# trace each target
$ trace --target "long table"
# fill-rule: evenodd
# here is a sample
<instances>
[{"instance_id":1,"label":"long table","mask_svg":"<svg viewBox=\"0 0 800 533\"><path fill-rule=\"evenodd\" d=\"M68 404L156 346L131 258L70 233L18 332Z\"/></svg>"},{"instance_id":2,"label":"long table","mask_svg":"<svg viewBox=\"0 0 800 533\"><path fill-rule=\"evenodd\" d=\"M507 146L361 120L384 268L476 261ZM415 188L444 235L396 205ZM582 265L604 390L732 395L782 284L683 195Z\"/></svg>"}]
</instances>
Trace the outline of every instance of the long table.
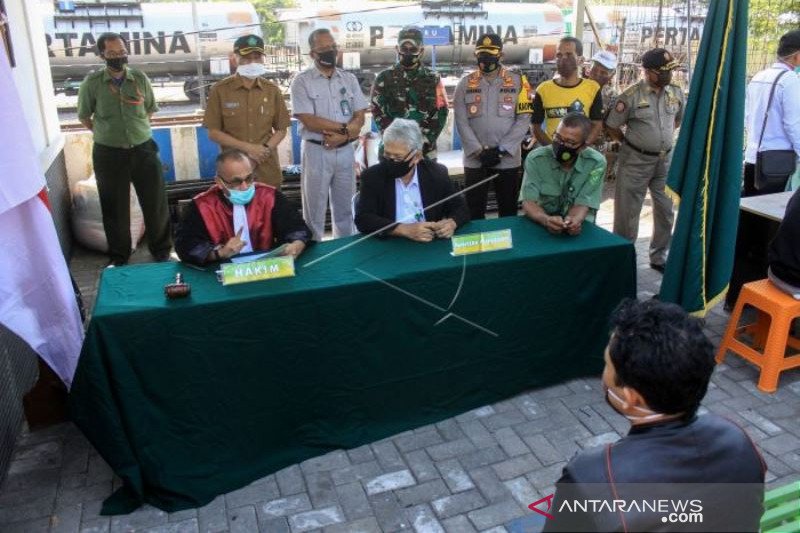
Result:
<instances>
[{"instance_id":1,"label":"long table","mask_svg":"<svg viewBox=\"0 0 800 533\"><path fill-rule=\"evenodd\" d=\"M297 262L297 277L222 287L212 271L198 271L176 263L137 265L105 270L70 396L72 418L125 484L104 503L104 514L128 513L146 501L168 512L194 507L284 467L332 450L358 446L532 389L601 372L610 312L622 298L636 296L634 245L589 223L579 237L555 236L520 216L468 223L459 233L511 228L515 246L510 250L460 257L451 256L449 240L424 244L398 239L370 239L333 254L358 236L312 245ZM193 288L189 300L166 300L162 288L180 271Z\"/></svg>"}]
</instances>

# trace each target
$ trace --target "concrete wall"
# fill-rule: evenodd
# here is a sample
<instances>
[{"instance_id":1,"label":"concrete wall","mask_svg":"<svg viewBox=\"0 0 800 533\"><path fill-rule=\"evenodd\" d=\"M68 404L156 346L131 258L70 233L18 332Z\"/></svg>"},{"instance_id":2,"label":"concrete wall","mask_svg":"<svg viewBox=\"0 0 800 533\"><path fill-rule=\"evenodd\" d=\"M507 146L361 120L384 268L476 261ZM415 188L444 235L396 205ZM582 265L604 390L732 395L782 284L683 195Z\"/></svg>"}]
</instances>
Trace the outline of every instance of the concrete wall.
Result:
<instances>
[{"instance_id":1,"label":"concrete wall","mask_svg":"<svg viewBox=\"0 0 800 533\"><path fill-rule=\"evenodd\" d=\"M214 171L213 165L214 159L219 152L219 147L208 139L206 130L200 126L190 125L167 128L154 128L153 136L160 149L160 155L165 171L165 181L171 182L213 177ZM93 172L91 157L92 143L92 133L87 131L66 134L64 151L66 167L70 189L78 182L91 176ZM294 118L289 133L278 147L279 159L283 166L300 164L300 142ZM460 141L455 131L451 112L437 144L440 153L460 149ZM367 119L362 133L369 133L371 124L371 115L367 113Z\"/></svg>"}]
</instances>

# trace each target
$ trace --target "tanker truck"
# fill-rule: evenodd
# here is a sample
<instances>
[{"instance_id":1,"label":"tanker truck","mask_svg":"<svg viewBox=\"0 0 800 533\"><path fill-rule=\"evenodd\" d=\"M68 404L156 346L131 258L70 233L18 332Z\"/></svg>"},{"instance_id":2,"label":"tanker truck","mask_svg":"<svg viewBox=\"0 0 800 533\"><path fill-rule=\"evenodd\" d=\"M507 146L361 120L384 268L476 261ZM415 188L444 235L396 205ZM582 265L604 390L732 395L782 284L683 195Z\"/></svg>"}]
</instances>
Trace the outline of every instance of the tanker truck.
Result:
<instances>
[{"instance_id":1,"label":"tanker truck","mask_svg":"<svg viewBox=\"0 0 800 533\"><path fill-rule=\"evenodd\" d=\"M197 33L195 29L191 3L167 2L163 3L115 2L42 2L39 6L43 14L45 33L54 84L57 91L74 92L86 74L103 66L102 60L96 54L96 40L102 33L110 31L120 33L128 42L129 62L156 80L184 81L184 89L189 96L196 96L198 85L220 79L231 73L230 57L235 39L250 32L261 36L261 27L256 11L249 2L197 3ZM198 61L202 67L203 77L198 78ZM199 54L197 47L199 37Z\"/></svg>"}]
</instances>

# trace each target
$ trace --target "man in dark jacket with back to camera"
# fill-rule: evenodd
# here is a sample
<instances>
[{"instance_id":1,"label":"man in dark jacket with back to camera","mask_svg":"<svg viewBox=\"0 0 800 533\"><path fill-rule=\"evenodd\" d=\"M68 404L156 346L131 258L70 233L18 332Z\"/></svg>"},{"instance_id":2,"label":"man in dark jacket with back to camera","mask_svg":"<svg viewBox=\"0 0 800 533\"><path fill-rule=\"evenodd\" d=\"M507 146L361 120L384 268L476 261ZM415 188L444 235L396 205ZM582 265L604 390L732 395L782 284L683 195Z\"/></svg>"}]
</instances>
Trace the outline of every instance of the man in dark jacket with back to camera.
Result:
<instances>
[{"instance_id":1,"label":"man in dark jacket with back to camera","mask_svg":"<svg viewBox=\"0 0 800 533\"><path fill-rule=\"evenodd\" d=\"M700 320L688 315L678 306L653 300L642 302L626 299L612 315L612 335L604 354L605 362L602 383L609 406L630 421L631 429L627 435L614 443L577 454L565 467L550 508L544 531L648 531L758 531L763 507L765 464L758 450L743 429L727 419L711 414L698 415L697 411L706 392L714 366L713 346L703 333Z\"/></svg>"}]
</instances>

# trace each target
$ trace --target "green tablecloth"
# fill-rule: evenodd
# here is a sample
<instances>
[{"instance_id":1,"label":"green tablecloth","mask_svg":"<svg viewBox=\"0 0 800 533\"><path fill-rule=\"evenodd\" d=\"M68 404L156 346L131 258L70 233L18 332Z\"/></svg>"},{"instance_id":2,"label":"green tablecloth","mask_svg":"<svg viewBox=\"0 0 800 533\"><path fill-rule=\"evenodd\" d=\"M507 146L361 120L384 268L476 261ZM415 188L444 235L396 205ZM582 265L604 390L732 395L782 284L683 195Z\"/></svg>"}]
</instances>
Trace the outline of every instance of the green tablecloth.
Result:
<instances>
[{"instance_id":1,"label":"green tablecloth","mask_svg":"<svg viewBox=\"0 0 800 533\"><path fill-rule=\"evenodd\" d=\"M307 268L303 265L356 239L341 239L312 246L299 260L297 277L223 287L212 272L201 272L176 263L137 265L105 270L70 396L73 419L126 485L106 502L105 513L129 512L144 501L168 511L203 505L215 497L286 466L337 448L355 447L538 387L580 376L600 373L609 312L626 296L635 296L635 253L632 244L588 223L579 237L553 236L524 218L514 217L468 223L459 233L512 228L514 249L464 257L451 257L449 241L420 244L400 239L370 239ZM178 270L192 286L191 299L169 301L162 291Z\"/></svg>"}]
</instances>

